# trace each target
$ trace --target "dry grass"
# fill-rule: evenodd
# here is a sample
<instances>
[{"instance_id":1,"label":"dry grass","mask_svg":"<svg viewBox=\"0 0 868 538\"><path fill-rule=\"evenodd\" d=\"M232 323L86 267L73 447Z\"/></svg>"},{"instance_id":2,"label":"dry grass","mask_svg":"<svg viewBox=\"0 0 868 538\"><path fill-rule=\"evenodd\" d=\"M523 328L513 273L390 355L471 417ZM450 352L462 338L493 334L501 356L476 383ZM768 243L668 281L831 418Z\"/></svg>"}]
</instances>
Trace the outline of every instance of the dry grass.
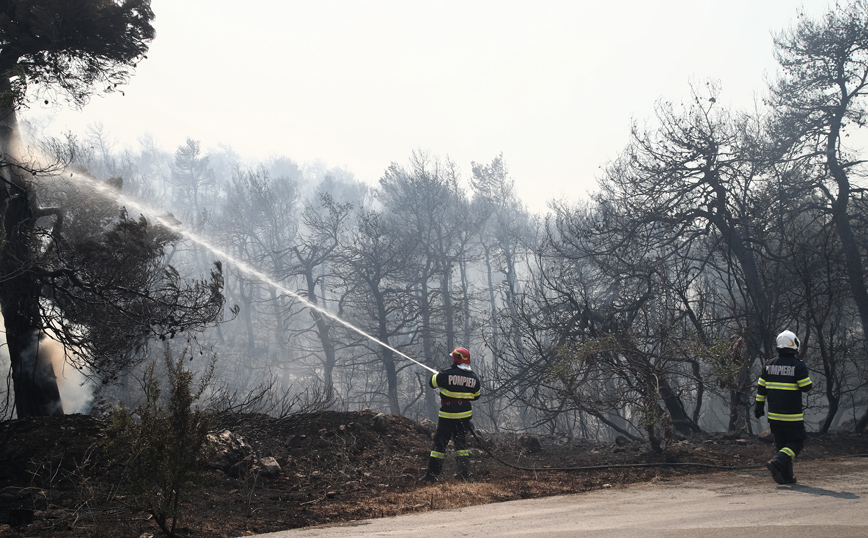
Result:
<instances>
[{"instance_id":1,"label":"dry grass","mask_svg":"<svg viewBox=\"0 0 868 538\"><path fill-rule=\"evenodd\" d=\"M526 471L505 466L477 446L470 447L474 482L457 481L451 450L438 483L421 483L430 450L430 431L418 423L399 416L385 416L385 428L373 427L374 413L366 411L349 413L328 412L277 419L261 415L231 416L219 425L243 437L260 456L273 456L283 468L277 477L259 477L254 486L245 475L232 476L218 469L211 469L202 490L185 505L184 532L204 538L222 538L318 525L346 524L350 521L573 493L640 482L653 482L687 474L718 471L691 467L612 468L590 471ZM32 509L36 516L33 523L6 531L15 536L65 538L159 534L152 520L136 504L123 477L106 466L109 456L94 450L102 435L100 422L90 417L69 416L0 423L0 534L11 509ZM585 441L544 440L540 452L527 452L514 436L484 436L492 451L508 462L538 469L657 462L702 462L714 465L761 466L774 449L756 439L712 434L675 443L663 454L655 454L639 443L621 446ZM868 435L811 438L799 459L827 458L847 454L868 452ZM32 469L50 469L42 482L33 481ZM62 445L65 457L58 461L54 449Z\"/></svg>"}]
</instances>

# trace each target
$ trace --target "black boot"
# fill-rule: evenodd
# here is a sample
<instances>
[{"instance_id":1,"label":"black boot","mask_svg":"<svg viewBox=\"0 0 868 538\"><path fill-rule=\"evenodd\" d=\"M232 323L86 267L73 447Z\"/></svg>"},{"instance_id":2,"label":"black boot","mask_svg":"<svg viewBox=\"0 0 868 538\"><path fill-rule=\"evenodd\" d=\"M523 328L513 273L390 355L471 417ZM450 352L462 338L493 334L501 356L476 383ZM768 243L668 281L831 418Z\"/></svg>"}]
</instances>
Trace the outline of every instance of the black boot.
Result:
<instances>
[{"instance_id":1,"label":"black boot","mask_svg":"<svg viewBox=\"0 0 868 538\"><path fill-rule=\"evenodd\" d=\"M785 484L793 484L797 483L796 477L794 476L793 465L793 460L789 457L785 457L784 481Z\"/></svg>"},{"instance_id":2,"label":"black boot","mask_svg":"<svg viewBox=\"0 0 868 538\"><path fill-rule=\"evenodd\" d=\"M428 466L426 473L422 479L425 482L433 482L437 480L440 473L442 469L442 460L438 458L429 457Z\"/></svg>"},{"instance_id":3,"label":"black boot","mask_svg":"<svg viewBox=\"0 0 868 538\"><path fill-rule=\"evenodd\" d=\"M468 481L470 480L470 457L457 457L456 460L458 473L457 471L456 477L461 480Z\"/></svg>"},{"instance_id":4,"label":"black boot","mask_svg":"<svg viewBox=\"0 0 868 538\"><path fill-rule=\"evenodd\" d=\"M767 462L766 465L767 469L771 472L772 476L776 483L781 484L787 483L787 461L792 466L792 460L785 454L781 452L778 452L775 457Z\"/></svg>"}]
</instances>

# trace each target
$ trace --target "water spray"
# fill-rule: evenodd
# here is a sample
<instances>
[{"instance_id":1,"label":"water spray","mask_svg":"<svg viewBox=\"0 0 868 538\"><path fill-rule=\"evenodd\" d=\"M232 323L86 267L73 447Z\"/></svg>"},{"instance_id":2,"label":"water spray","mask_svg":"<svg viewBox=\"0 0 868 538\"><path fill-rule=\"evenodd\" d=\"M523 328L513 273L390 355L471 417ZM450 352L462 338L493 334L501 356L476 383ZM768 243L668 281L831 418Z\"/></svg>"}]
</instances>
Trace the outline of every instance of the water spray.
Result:
<instances>
[{"instance_id":1,"label":"water spray","mask_svg":"<svg viewBox=\"0 0 868 538\"><path fill-rule=\"evenodd\" d=\"M310 309L314 310L349 329L391 351L436 374L438 371L412 358L391 346L366 333L361 329L318 306L291 290L270 278L265 274L246 263L233 257L226 252L202 238L184 229L167 217L158 215L156 211L114 190L109 186L85 175L77 173L71 173L69 177L74 180L92 187L104 195L110 197L119 203L132 208L141 213L152 217L163 226L181 235L187 239L205 248L214 254L232 262L240 270L246 274L292 297Z\"/></svg>"}]
</instances>

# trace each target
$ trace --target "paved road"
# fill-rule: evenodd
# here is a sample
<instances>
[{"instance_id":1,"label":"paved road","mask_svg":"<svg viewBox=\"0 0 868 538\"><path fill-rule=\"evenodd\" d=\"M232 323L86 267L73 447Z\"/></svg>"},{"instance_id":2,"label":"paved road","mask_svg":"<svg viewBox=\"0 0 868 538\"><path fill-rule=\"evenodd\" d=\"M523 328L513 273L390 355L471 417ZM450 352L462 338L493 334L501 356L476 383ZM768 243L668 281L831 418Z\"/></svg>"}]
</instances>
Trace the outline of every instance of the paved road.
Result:
<instances>
[{"instance_id":1,"label":"paved road","mask_svg":"<svg viewBox=\"0 0 868 538\"><path fill-rule=\"evenodd\" d=\"M420 513L390 518L359 521L342 526L316 527L257 535L261 538L310 538L383 537L439 538L450 537L545 537L549 538L584 537L648 537L655 538L693 536L704 537L799 538L820 536L839 538L868 538L868 457L797 463L798 485L777 486L764 470L729 472L549 498L506 502L452 510Z\"/></svg>"}]
</instances>

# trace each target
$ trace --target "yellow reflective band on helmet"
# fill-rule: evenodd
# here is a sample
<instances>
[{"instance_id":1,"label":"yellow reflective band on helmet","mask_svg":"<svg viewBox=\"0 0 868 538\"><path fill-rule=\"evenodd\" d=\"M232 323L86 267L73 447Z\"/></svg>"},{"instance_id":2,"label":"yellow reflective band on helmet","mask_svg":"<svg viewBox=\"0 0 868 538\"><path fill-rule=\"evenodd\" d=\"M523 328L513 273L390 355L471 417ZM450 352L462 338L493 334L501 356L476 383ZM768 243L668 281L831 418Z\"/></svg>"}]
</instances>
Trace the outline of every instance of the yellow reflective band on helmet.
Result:
<instances>
[{"instance_id":1,"label":"yellow reflective band on helmet","mask_svg":"<svg viewBox=\"0 0 868 538\"><path fill-rule=\"evenodd\" d=\"M441 452L433 451L430 453L430 457L438 459L445 459L445 453Z\"/></svg>"},{"instance_id":2,"label":"yellow reflective band on helmet","mask_svg":"<svg viewBox=\"0 0 868 538\"><path fill-rule=\"evenodd\" d=\"M460 392L456 392L450 391L444 388L440 388L440 395L445 396L452 398L459 399L475 399L481 394L481 390L474 393Z\"/></svg>"},{"instance_id":3,"label":"yellow reflective band on helmet","mask_svg":"<svg viewBox=\"0 0 868 538\"><path fill-rule=\"evenodd\" d=\"M766 386L768 389L781 390L786 390L799 391L799 386L795 383L787 383L771 382L767 382Z\"/></svg>"},{"instance_id":4,"label":"yellow reflective band on helmet","mask_svg":"<svg viewBox=\"0 0 868 538\"><path fill-rule=\"evenodd\" d=\"M471 418L472 410L469 410L464 412L452 413L441 410L438 416L441 418L456 419L460 419Z\"/></svg>"},{"instance_id":5,"label":"yellow reflective band on helmet","mask_svg":"<svg viewBox=\"0 0 868 538\"><path fill-rule=\"evenodd\" d=\"M436 388L440 388L438 387L436 379L438 374L436 373L432 376L431 381L431 383L432 387Z\"/></svg>"},{"instance_id":6,"label":"yellow reflective band on helmet","mask_svg":"<svg viewBox=\"0 0 868 538\"><path fill-rule=\"evenodd\" d=\"M812 382L810 378L805 378L803 379L798 381L797 383L799 387L804 387L812 384Z\"/></svg>"},{"instance_id":7,"label":"yellow reflective band on helmet","mask_svg":"<svg viewBox=\"0 0 868 538\"><path fill-rule=\"evenodd\" d=\"M768 420L786 421L790 421L794 422L797 421L802 421L804 416L803 413L795 414L784 414L768 412Z\"/></svg>"}]
</instances>

